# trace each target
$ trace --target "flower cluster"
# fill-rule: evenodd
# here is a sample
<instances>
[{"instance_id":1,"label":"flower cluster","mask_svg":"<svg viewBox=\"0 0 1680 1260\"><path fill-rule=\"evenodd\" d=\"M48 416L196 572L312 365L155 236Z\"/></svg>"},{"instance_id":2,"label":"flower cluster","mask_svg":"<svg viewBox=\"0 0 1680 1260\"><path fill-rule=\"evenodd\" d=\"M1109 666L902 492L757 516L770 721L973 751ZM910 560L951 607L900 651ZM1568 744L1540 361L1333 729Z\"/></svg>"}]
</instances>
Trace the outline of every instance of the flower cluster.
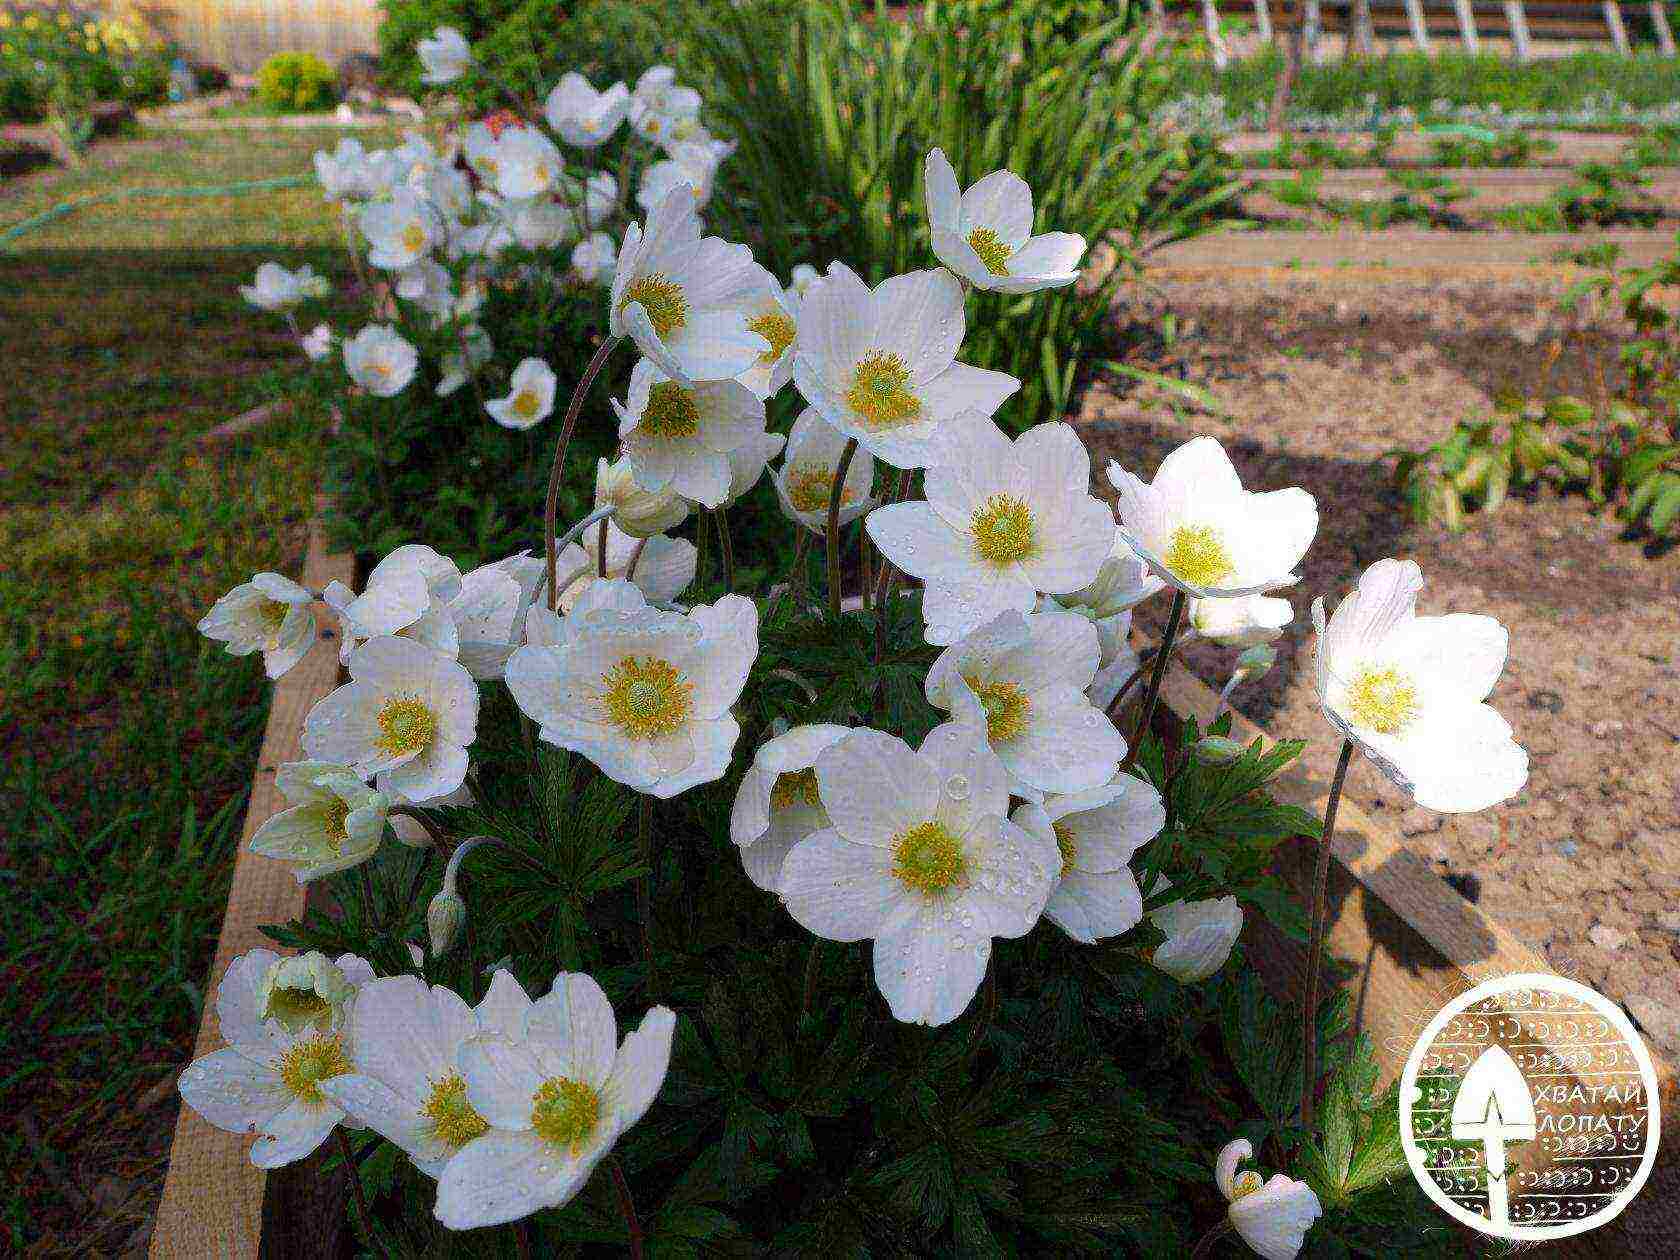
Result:
<instances>
[{"instance_id":1,"label":"flower cluster","mask_svg":"<svg viewBox=\"0 0 1680 1260\"><path fill-rule=\"evenodd\" d=\"M540 556L523 552L468 571L424 544L401 546L374 565L359 593L336 583L318 593L266 572L222 597L200 625L235 654L260 652L276 678L312 650L317 601L337 617L344 682L303 723L304 760L278 771L288 807L258 829L251 846L310 881L367 862L386 834L449 857L425 918L434 956L450 949L469 913L455 880L463 857L496 837L451 837L445 807L472 799L481 687L504 684L531 738L576 755L634 794L646 837L653 805L731 776L767 613L745 594L682 602L697 573L696 545L670 534L693 513L722 514L766 476L802 543L826 546L830 619L874 615L879 643L899 575L917 581L925 644L938 648L921 690L941 722L916 745L866 719L773 725L734 789L729 824L745 877L817 938L871 942L875 986L898 1021L943 1026L967 1011L988 972L994 940L1025 937L1044 918L1081 946L1130 934L1163 973L1193 984L1225 965L1244 923L1235 895L1188 899L1146 854L1147 888L1132 865L1166 826L1173 777L1134 769L1173 652L1191 636L1242 651L1226 691L1264 672L1294 609L1282 599L1318 529L1317 505L1304 489L1247 490L1218 441L1199 437L1166 456L1149 482L1114 463L1107 471L1118 509L1093 494L1091 460L1073 427L1054 420L1009 437L994 418L1021 382L960 361L971 289L1030 295L1077 281L1086 242L1037 224L1031 189L1007 170L963 189L943 151L926 155L925 206L936 266L868 284L841 261L796 270L785 287L742 244L707 235L700 216L727 145L703 129L698 96L662 67L600 93L576 73L559 80L538 124L500 116L471 124L446 151L416 137L384 154L347 142L316 160L321 183L367 242L366 264L387 274L391 309L459 332L459 355L437 388L471 379L492 353L471 317L498 252L590 240L625 204L612 175L567 172L561 145L587 155L623 127L666 153L642 174L642 218L589 252L582 279L603 285L605 336L564 413L551 474L557 488L582 397L619 346L638 355L617 412L618 455L597 467L593 511L564 531L550 490ZM620 1045L608 999L588 976L564 974L534 1003L503 969L477 1007L413 974L376 977L359 958L283 960L259 951L230 968L217 1001L229 1047L189 1068L181 1091L212 1124L264 1132L252 1158L274 1165L307 1153L339 1123L373 1128L438 1181L437 1219L454 1229L499 1224L567 1201L656 1097L671 1051L675 1015L660 1006ZM1482 809L1522 787L1527 759L1486 699L1505 661L1505 631L1487 617L1417 617L1418 568L1392 559L1374 565L1331 618L1316 604L1318 692L1334 729L1427 808ZM1235 1173L1240 1142L1219 1159L1233 1224L1264 1255L1293 1255L1319 1209L1313 1193ZM419 371L416 347L381 322L344 341L346 372L368 395L397 396ZM559 383L544 360L526 357L485 410L500 425L527 429L555 413ZM840 526L859 519L883 566L847 612L838 553ZM265 265L245 296L287 316L322 288L317 277ZM468 43L446 28L419 47L429 83L445 84L472 70ZM1133 610L1159 594L1170 597L1165 633L1147 664L1130 645ZM789 434L770 433L768 403L792 385L803 404ZM1187 753L1218 765L1244 752L1216 734ZM1116 718L1148 673L1131 743Z\"/></svg>"}]
</instances>

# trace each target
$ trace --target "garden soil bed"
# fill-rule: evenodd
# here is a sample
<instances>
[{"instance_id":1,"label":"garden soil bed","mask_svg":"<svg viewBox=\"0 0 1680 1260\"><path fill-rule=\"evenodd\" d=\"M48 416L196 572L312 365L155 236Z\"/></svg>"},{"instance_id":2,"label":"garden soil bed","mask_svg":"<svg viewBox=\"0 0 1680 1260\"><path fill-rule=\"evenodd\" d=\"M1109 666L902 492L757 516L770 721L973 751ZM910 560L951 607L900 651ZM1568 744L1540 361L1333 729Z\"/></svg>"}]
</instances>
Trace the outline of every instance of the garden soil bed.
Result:
<instances>
[{"instance_id":1,"label":"garden soil bed","mask_svg":"<svg viewBox=\"0 0 1680 1260\"><path fill-rule=\"evenodd\" d=\"M1467 278L1353 269L1327 272L1239 272L1214 281L1154 272L1156 284L1134 290L1117 311L1128 362L1195 382L1213 393L1226 417L1174 407L1164 392L1098 383L1090 388L1076 419L1100 469L1111 457L1148 475L1169 449L1202 432L1222 439L1250 487L1305 486L1320 502L1321 528L1293 597L1297 619L1280 643L1280 665L1265 681L1238 692L1237 707L1274 735L1309 737L1306 772L1327 780L1338 744L1316 709L1309 656L1311 598L1339 599L1373 560L1392 555L1415 558L1426 573L1425 610L1490 612L1511 629L1510 662L1492 698L1532 757L1526 790L1501 809L1447 818L1417 808L1363 764L1349 778L1350 799L1403 836L1409 852L1564 973L1619 999L1668 1059L1680 1055L1680 552L1628 537L1614 517L1549 491L1515 501L1456 536L1412 524L1380 458L1394 446L1421 447L1444 436L1458 419L1490 409L1496 392L1541 389L1546 347L1566 327L1555 306L1564 273L1485 273ZM1614 363L1615 321L1599 319L1574 333L1552 373L1553 387L1590 397L1599 389L1598 363ZM1191 648L1190 668L1217 687L1230 665L1230 652ZM1178 316L1179 341L1169 349L1152 332L1168 309Z\"/></svg>"}]
</instances>

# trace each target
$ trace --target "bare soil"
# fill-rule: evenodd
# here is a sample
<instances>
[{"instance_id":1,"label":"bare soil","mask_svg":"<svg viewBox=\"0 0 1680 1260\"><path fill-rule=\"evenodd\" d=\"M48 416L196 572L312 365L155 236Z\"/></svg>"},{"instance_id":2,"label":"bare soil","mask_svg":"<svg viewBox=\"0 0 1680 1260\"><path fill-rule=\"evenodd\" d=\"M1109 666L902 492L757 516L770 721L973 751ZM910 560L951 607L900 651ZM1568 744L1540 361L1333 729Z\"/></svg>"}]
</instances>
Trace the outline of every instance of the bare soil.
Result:
<instances>
[{"instance_id":1,"label":"bare soil","mask_svg":"<svg viewBox=\"0 0 1680 1260\"><path fill-rule=\"evenodd\" d=\"M1441 816L1418 808L1370 768L1356 763L1348 789L1361 804L1392 823L1439 873L1567 973L1618 999L1668 1056L1680 1056L1680 551L1630 536L1613 514L1549 490L1516 499L1459 535L1414 525L1391 485L1386 450L1427 445L1510 389L1539 392L1546 383L1547 346L1562 339L1550 386L1591 398L1603 388L1600 364L1614 364L1618 325L1607 317L1567 325L1555 307L1566 273L1507 270L1443 279L1353 269L1313 274L1230 270L1218 279L1174 278L1132 292L1116 311L1126 361L1201 384L1229 415L1196 411L1162 390L1101 381L1090 387L1076 418L1100 470L1112 458L1148 477L1168 450L1201 433L1221 438L1250 488L1306 487L1320 503L1320 529L1292 598L1297 618L1279 644L1279 666L1266 680L1237 692L1237 707L1277 736L1306 737L1313 772L1329 777L1338 743L1315 707L1309 659L1311 599L1323 593L1333 606L1371 562L1388 555L1414 558L1425 572L1424 612L1477 611L1497 616L1511 631L1511 657L1490 702L1511 722L1531 758L1531 781L1512 802L1477 815ZM1196 645L1186 653L1192 669L1217 688L1229 673L1234 653ZM1177 318L1177 339L1170 347L1156 331L1168 310ZM1145 631L1158 630L1164 607L1140 615Z\"/></svg>"}]
</instances>

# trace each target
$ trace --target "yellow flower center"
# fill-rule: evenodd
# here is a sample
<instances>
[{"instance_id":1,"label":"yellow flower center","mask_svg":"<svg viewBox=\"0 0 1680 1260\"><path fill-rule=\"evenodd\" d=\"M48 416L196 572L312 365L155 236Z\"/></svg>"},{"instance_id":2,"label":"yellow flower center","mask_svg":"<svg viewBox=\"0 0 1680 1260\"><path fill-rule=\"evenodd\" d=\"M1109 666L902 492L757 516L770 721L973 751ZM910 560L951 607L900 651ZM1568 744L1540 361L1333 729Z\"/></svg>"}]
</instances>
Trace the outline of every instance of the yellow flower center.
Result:
<instances>
[{"instance_id":1,"label":"yellow flower center","mask_svg":"<svg viewBox=\"0 0 1680 1260\"><path fill-rule=\"evenodd\" d=\"M796 326L793 320L782 312L774 312L757 317L748 323L749 330L761 336L770 343L770 349L759 356L759 362L767 366L774 364L792 343L796 335Z\"/></svg>"},{"instance_id":2,"label":"yellow flower center","mask_svg":"<svg viewBox=\"0 0 1680 1260\"><path fill-rule=\"evenodd\" d=\"M895 838L893 845L894 864L891 872L908 888L929 895L945 892L964 877L965 863L960 841L941 823L930 821L913 827Z\"/></svg>"},{"instance_id":3,"label":"yellow flower center","mask_svg":"<svg viewBox=\"0 0 1680 1260\"><path fill-rule=\"evenodd\" d=\"M1036 532L1030 509L1023 501L1007 494L995 494L972 516L971 531L975 552L983 560L991 564L1001 566L1031 558L1038 550Z\"/></svg>"},{"instance_id":4,"label":"yellow flower center","mask_svg":"<svg viewBox=\"0 0 1680 1260\"><path fill-rule=\"evenodd\" d=\"M1233 572L1234 564L1218 532L1211 527L1182 525L1175 529L1163 558L1166 567L1185 583L1200 587L1214 587Z\"/></svg>"},{"instance_id":5,"label":"yellow flower center","mask_svg":"<svg viewBox=\"0 0 1680 1260\"><path fill-rule=\"evenodd\" d=\"M783 773L779 775L773 787L770 802L772 810L779 811L799 806L820 808L822 804L814 768L808 768L803 770Z\"/></svg>"},{"instance_id":6,"label":"yellow flower center","mask_svg":"<svg viewBox=\"0 0 1680 1260\"><path fill-rule=\"evenodd\" d=\"M846 403L874 429L887 429L915 421L921 411L920 401L909 390L910 372L897 354L872 351L857 364L853 385L845 395Z\"/></svg>"},{"instance_id":7,"label":"yellow flower center","mask_svg":"<svg viewBox=\"0 0 1680 1260\"><path fill-rule=\"evenodd\" d=\"M1025 730L1030 709L1030 700L1020 686L1006 681L984 681L976 676L964 675L964 679L979 701L986 716L989 740L994 743L1015 738Z\"/></svg>"},{"instance_id":8,"label":"yellow flower center","mask_svg":"<svg viewBox=\"0 0 1680 1260\"><path fill-rule=\"evenodd\" d=\"M533 1097L532 1128L544 1140L558 1146L568 1147L575 1153L580 1150L599 1122L600 1100L596 1091L585 1083L561 1076L545 1080Z\"/></svg>"},{"instance_id":9,"label":"yellow flower center","mask_svg":"<svg viewBox=\"0 0 1680 1260\"><path fill-rule=\"evenodd\" d=\"M426 235L422 226L416 222L411 222L405 229L402 235L402 242L406 250L411 253L420 253L426 245Z\"/></svg>"},{"instance_id":10,"label":"yellow flower center","mask_svg":"<svg viewBox=\"0 0 1680 1260\"><path fill-rule=\"evenodd\" d=\"M257 607L256 615L271 645L277 640L286 618L290 611L292 605L270 598L264 598Z\"/></svg>"},{"instance_id":11,"label":"yellow flower center","mask_svg":"<svg viewBox=\"0 0 1680 1260\"><path fill-rule=\"evenodd\" d=\"M551 177L550 171L546 164L539 163L534 167L533 172L534 179L538 186L546 188L550 181Z\"/></svg>"},{"instance_id":12,"label":"yellow flower center","mask_svg":"<svg viewBox=\"0 0 1680 1260\"><path fill-rule=\"evenodd\" d=\"M807 513L826 512L831 500L836 470L815 461L806 461L795 465L786 476L786 487L789 500L796 510ZM843 486L840 500L843 506L857 498L853 491Z\"/></svg>"},{"instance_id":13,"label":"yellow flower center","mask_svg":"<svg viewBox=\"0 0 1680 1260\"><path fill-rule=\"evenodd\" d=\"M347 826L347 818L350 811L350 803L335 795L330 801L324 803L322 807L322 828L329 846L334 853L339 853L348 839Z\"/></svg>"},{"instance_id":14,"label":"yellow flower center","mask_svg":"<svg viewBox=\"0 0 1680 1260\"><path fill-rule=\"evenodd\" d=\"M633 739L650 740L669 736L682 727L691 710L693 685L674 666L659 658L630 656L622 659L602 677L605 690L603 705L609 720Z\"/></svg>"},{"instance_id":15,"label":"yellow flower center","mask_svg":"<svg viewBox=\"0 0 1680 1260\"><path fill-rule=\"evenodd\" d=\"M1077 841L1069 824L1064 821L1058 821L1052 824L1054 835L1061 859L1060 877L1065 877L1075 864L1078 852Z\"/></svg>"},{"instance_id":16,"label":"yellow flower center","mask_svg":"<svg viewBox=\"0 0 1680 1260\"><path fill-rule=\"evenodd\" d=\"M1382 734L1399 733L1417 717L1419 709L1416 687L1408 676L1393 667L1378 668L1367 666L1358 671L1347 691L1346 704L1355 724Z\"/></svg>"},{"instance_id":17,"label":"yellow flower center","mask_svg":"<svg viewBox=\"0 0 1680 1260\"><path fill-rule=\"evenodd\" d=\"M264 1020L276 1020L289 1029L298 1030L309 1024L325 1027L331 1021L332 1009L330 1003L313 989L303 989L277 986L270 993L262 1015Z\"/></svg>"},{"instance_id":18,"label":"yellow flower center","mask_svg":"<svg viewBox=\"0 0 1680 1260\"><path fill-rule=\"evenodd\" d=\"M345 1052L339 1034L330 1033L298 1041L283 1053L278 1064L279 1074L284 1085L293 1096L311 1106L320 1106L325 1101L318 1085L320 1081L352 1072L354 1069Z\"/></svg>"},{"instance_id":19,"label":"yellow flower center","mask_svg":"<svg viewBox=\"0 0 1680 1260\"><path fill-rule=\"evenodd\" d=\"M433 1134L437 1140L456 1149L487 1132L491 1126L473 1108L467 1098L465 1081L459 1073L451 1072L432 1084L431 1092L420 1112L431 1124Z\"/></svg>"},{"instance_id":20,"label":"yellow flower center","mask_svg":"<svg viewBox=\"0 0 1680 1260\"><path fill-rule=\"evenodd\" d=\"M640 426L657 438L687 438L697 434L700 424L700 415L694 392L673 381L663 381L652 386L640 420Z\"/></svg>"},{"instance_id":21,"label":"yellow flower center","mask_svg":"<svg viewBox=\"0 0 1680 1260\"><path fill-rule=\"evenodd\" d=\"M436 733L437 717L422 700L411 697L393 697L385 701L376 718L381 734L375 741L375 748L389 757L421 752L430 744Z\"/></svg>"},{"instance_id":22,"label":"yellow flower center","mask_svg":"<svg viewBox=\"0 0 1680 1260\"><path fill-rule=\"evenodd\" d=\"M1236 1175L1233 1181L1232 1203L1260 1190L1263 1185L1263 1180L1258 1172L1251 1170L1246 1170Z\"/></svg>"},{"instance_id":23,"label":"yellow flower center","mask_svg":"<svg viewBox=\"0 0 1680 1260\"><path fill-rule=\"evenodd\" d=\"M989 273L998 276L1005 276L1009 274L1006 263L1013 251L1011 247L1001 241L992 229L981 227L973 230L966 239Z\"/></svg>"},{"instance_id":24,"label":"yellow flower center","mask_svg":"<svg viewBox=\"0 0 1680 1260\"><path fill-rule=\"evenodd\" d=\"M670 280L663 273L655 272L637 278L627 286L620 304L620 314L632 303L640 303L646 311L657 336L663 340L673 331L684 326L688 312L688 303L680 285Z\"/></svg>"},{"instance_id":25,"label":"yellow flower center","mask_svg":"<svg viewBox=\"0 0 1680 1260\"><path fill-rule=\"evenodd\" d=\"M512 405L513 412L523 419L531 419L538 413L540 402L535 392L530 390L521 390L516 396Z\"/></svg>"}]
</instances>

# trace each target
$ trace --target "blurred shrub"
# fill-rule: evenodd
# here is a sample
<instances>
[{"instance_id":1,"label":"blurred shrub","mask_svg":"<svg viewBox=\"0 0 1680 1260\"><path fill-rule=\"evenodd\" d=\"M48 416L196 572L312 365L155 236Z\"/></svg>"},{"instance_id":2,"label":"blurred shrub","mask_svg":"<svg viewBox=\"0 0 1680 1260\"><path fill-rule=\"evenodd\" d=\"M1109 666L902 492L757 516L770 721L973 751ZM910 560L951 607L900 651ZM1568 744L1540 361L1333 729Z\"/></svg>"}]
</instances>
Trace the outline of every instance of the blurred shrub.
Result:
<instances>
[{"instance_id":1,"label":"blurred shrub","mask_svg":"<svg viewBox=\"0 0 1680 1260\"><path fill-rule=\"evenodd\" d=\"M257 77L257 95L263 104L277 110L303 112L326 108L335 101L337 76L332 67L314 53L300 52L276 53L267 59L259 69Z\"/></svg>"}]
</instances>

